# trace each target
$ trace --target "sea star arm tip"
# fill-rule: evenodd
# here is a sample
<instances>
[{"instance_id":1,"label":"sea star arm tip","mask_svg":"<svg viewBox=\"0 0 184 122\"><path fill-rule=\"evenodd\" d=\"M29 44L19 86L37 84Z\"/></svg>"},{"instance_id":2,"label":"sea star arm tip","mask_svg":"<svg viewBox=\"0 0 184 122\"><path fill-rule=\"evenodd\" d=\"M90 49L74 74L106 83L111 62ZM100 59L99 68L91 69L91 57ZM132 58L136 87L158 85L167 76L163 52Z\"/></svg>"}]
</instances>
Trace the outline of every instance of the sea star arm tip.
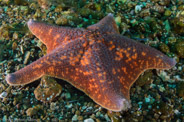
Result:
<instances>
[{"instance_id":1,"label":"sea star arm tip","mask_svg":"<svg viewBox=\"0 0 184 122\"><path fill-rule=\"evenodd\" d=\"M126 99L122 99L120 104L121 104L119 112L120 111L124 110L122 111L124 111L130 108L131 108L131 102Z\"/></svg>"},{"instance_id":2,"label":"sea star arm tip","mask_svg":"<svg viewBox=\"0 0 184 122\"><path fill-rule=\"evenodd\" d=\"M107 15L113 17L113 15L114 14L110 13Z\"/></svg>"},{"instance_id":3,"label":"sea star arm tip","mask_svg":"<svg viewBox=\"0 0 184 122\"><path fill-rule=\"evenodd\" d=\"M176 62L175 58L170 58L170 64L171 68L175 66L177 62Z\"/></svg>"},{"instance_id":4,"label":"sea star arm tip","mask_svg":"<svg viewBox=\"0 0 184 122\"><path fill-rule=\"evenodd\" d=\"M15 83L15 76L12 72L12 74L8 74L5 79L6 79L7 83L11 85Z\"/></svg>"}]
</instances>

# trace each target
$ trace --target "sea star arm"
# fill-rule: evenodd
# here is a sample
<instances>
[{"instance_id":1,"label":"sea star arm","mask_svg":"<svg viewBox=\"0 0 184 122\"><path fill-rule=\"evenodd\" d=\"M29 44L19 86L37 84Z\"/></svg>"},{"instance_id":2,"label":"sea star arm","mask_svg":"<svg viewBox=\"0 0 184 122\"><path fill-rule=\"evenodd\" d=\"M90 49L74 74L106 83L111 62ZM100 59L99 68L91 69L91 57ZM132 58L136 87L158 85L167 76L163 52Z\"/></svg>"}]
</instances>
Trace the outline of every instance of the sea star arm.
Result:
<instances>
[{"instance_id":1,"label":"sea star arm","mask_svg":"<svg viewBox=\"0 0 184 122\"><path fill-rule=\"evenodd\" d=\"M125 110L131 106L130 104L130 100L125 97L120 91L119 89L123 89L124 87L120 85L119 80L116 76L112 76L114 75L109 71L112 68L114 64L112 58L111 60L112 55L108 56L109 52L105 45L98 43L93 43L91 46L90 44L82 57L80 61L80 65L76 66L75 67L74 72L70 72L70 75L67 77L72 79L67 81L77 88L81 90L87 94L92 99L97 103L108 110L117 111Z\"/></svg>"},{"instance_id":2,"label":"sea star arm","mask_svg":"<svg viewBox=\"0 0 184 122\"><path fill-rule=\"evenodd\" d=\"M93 25L87 27L87 29L91 30L100 31L102 33L107 34L111 34L109 33L114 34L119 34L119 31L115 21L113 17L113 14L109 13L109 14L97 23Z\"/></svg>"},{"instance_id":3,"label":"sea star arm","mask_svg":"<svg viewBox=\"0 0 184 122\"><path fill-rule=\"evenodd\" d=\"M54 49L60 45L64 43L69 43L66 41L70 40L74 40L74 39L82 36L83 34L84 36L84 29L80 28L74 28L65 27L55 26L41 22L34 21L31 19L30 19L27 24L28 24L29 30L38 38L46 45L47 49L47 53L49 53Z\"/></svg>"},{"instance_id":4,"label":"sea star arm","mask_svg":"<svg viewBox=\"0 0 184 122\"><path fill-rule=\"evenodd\" d=\"M129 100L130 99L129 92L130 89L133 83L134 83L141 73L148 69L169 69L173 67L176 63L175 59L171 58L170 58L161 52L151 47L137 42L133 40L120 35L107 35L104 37L105 41L104 41L108 48L109 52L108 52L112 61L111 63L113 67L108 67L108 71L114 75L114 79L117 78L119 79L113 83L118 84L114 86L119 86L120 88L118 92L122 94L125 98Z\"/></svg>"},{"instance_id":5,"label":"sea star arm","mask_svg":"<svg viewBox=\"0 0 184 122\"><path fill-rule=\"evenodd\" d=\"M130 107L130 96L129 92L132 85L134 83L141 73L148 69L169 69L175 65L176 61L173 59L168 57L159 51L155 49L132 40L127 38L120 35L107 35L103 38L106 39L100 43L96 42L89 46L87 51L85 51L84 55L81 60L81 66L77 69L79 76L83 76L81 78L77 77L73 82L69 82L83 91L93 99L97 103L108 110L117 111L125 110Z\"/></svg>"},{"instance_id":6,"label":"sea star arm","mask_svg":"<svg viewBox=\"0 0 184 122\"><path fill-rule=\"evenodd\" d=\"M40 39L41 39L48 49L48 54L36 61L22 69L14 73L10 74L6 77L7 82L11 85L21 85L30 83L44 75L47 75L59 78L64 79L76 87L83 91L104 108L115 111L119 111L124 110L130 107L130 97L129 92L130 88L142 72L148 69L168 69L174 66L177 62L173 59L168 57L159 51L150 47L137 42L122 36L118 34L118 30L114 20L112 14L110 14L96 24L88 27L86 31L78 29L62 28L61 29L55 26L52 26L30 20L28 23L30 30Z\"/></svg>"},{"instance_id":7,"label":"sea star arm","mask_svg":"<svg viewBox=\"0 0 184 122\"><path fill-rule=\"evenodd\" d=\"M86 45L86 41L82 39L79 38L73 41L69 41L63 45L60 46L50 53L41 58L27 66L14 73L7 75L6 80L8 84L13 85L24 85L32 82L38 79L44 75L52 76L55 77L63 79L67 79L68 78L70 74L69 73L73 71L75 65L76 65L79 63L80 59L83 54L84 49L82 48Z\"/></svg>"}]
</instances>

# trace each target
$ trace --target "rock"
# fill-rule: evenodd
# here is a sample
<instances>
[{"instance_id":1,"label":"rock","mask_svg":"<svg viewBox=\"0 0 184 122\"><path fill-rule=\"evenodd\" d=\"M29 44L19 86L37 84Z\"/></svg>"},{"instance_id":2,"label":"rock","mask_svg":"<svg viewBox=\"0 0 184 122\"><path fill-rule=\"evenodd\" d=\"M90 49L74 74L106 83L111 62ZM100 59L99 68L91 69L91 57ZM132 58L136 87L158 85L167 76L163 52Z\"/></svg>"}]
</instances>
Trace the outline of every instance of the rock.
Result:
<instances>
[{"instance_id":1,"label":"rock","mask_svg":"<svg viewBox=\"0 0 184 122\"><path fill-rule=\"evenodd\" d=\"M65 98L67 99L71 99L71 95L68 91L66 94L65 92Z\"/></svg>"},{"instance_id":2,"label":"rock","mask_svg":"<svg viewBox=\"0 0 184 122\"><path fill-rule=\"evenodd\" d=\"M88 8L81 8L80 11L81 16L86 17L88 17L92 12L93 11Z\"/></svg>"},{"instance_id":3,"label":"rock","mask_svg":"<svg viewBox=\"0 0 184 122\"><path fill-rule=\"evenodd\" d=\"M151 12L150 14L150 9L146 9L140 12L140 16L143 17L150 16Z\"/></svg>"},{"instance_id":4,"label":"rock","mask_svg":"<svg viewBox=\"0 0 184 122\"><path fill-rule=\"evenodd\" d=\"M164 14L165 16L169 16L173 13L168 9L167 9Z\"/></svg>"},{"instance_id":5,"label":"rock","mask_svg":"<svg viewBox=\"0 0 184 122\"><path fill-rule=\"evenodd\" d=\"M55 9L54 11L57 12L62 12L63 8L63 6L62 5L58 5Z\"/></svg>"},{"instance_id":6,"label":"rock","mask_svg":"<svg viewBox=\"0 0 184 122\"><path fill-rule=\"evenodd\" d=\"M83 116L78 116L78 121L82 121L83 120Z\"/></svg>"},{"instance_id":7,"label":"rock","mask_svg":"<svg viewBox=\"0 0 184 122\"><path fill-rule=\"evenodd\" d=\"M55 22L57 25L66 25L68 22L67 18L63 16L62 16L58 18Z\"/></svg>"},{"instance_id":8,"label":"rock","mask_svg":"<svg viewBox=\"0 0 184 122\"><path fill-rule=\"evenodd\" d=\"M73 104L71 103L72 104L67 104L65 107L69 109L72 108Z\"/></svg>"},{"instance_id":9,"label":"rock","mask_svg":"<svg viewBox=\"0 0 184 122\"><path fill-rule=\"evenodd\" d=\"M150 84L152 81L152 77L153 73L150 71L145 71L144 74L141 75L136 82L137 85L141 87L142 86L146 84Z\"/></svg>"},{"instance_id":10,"label":"rock","mask_svg":"<svg viewBox=\"0 0 184 122\"><path fill-rule=\"evenodd\" d=\"M79 116L80 115L80 111L78 110L74 113Z\"/></svg>"},{"instance_id":11,"label":"rock","mask_svg":"<svg viewBox=\"0 0 184 122\"><path fill-rule=\"evenodd\" d=\"M36 115L39 110L43 109L43 106L38 104L39 105L37 105L32 108L28 108L26 111L27 116L31 116Z\"/></svg>"},{"instance_id":12,"label":"rock","mask_svg":"<svg viewBox=\"0 0 184 122\"><path fill-rule=\"evenodd\" d=\"M87 119L85 119L84 122L95 122L93 119L89 118Z\"/></svg>"},{"instance_id":13,"label":"rock","mask_svg":"<svg viewBox=\"0 0 184 122\"><path fill-rule=\"evenodd\" d=\"M13 37L13 39L17 40L19 36L17 32L14 32L13 35L12 39Z\"/></svg>"},{"instance_id":14,"label":"rock","mask_svg":"<svg viewBox=\"0 0 184 122\"><path fill-rule=\"evenodd\" d=\"M20 11L25 15L29 12L29 8L26 6L20 6Z\"/></svg>"},{"instance_id":15,"label":"rock","mask_svg":"<svg viewBox=\"0 0 184 122\"><path fill-rule=\"evenodd\" d=\"M44 76L43 78L42 76L41 82L38 87L34 90L34 92L36 99L41 101L44 102L49 102L53 101L55 97L56 97L61 93L62 89L62 88L55 80L55 79L50 77Z\"/></svg>"},{"instance_id":16,"label":"rock","mask_svg":"<svg viewBox=\"0 0 184 122\"><path fill-rule=\"evenodd\" d=\"M18 43L14 42L12 44L12 48L14 51L17 47L17 44Z\"/></svg>"},{"instance_id":17,"label":"rock","mask_svg":"<svg viewBox=\"0 0 184 122\"><path fill-rule=\"evenodd\" d=\"M176 38L174 37L168 37L168 43L171 44L175 43L176 42Z\"/></svg>"},{"instance_id":18,"label":"rock","mask_svg":"<svg viewBox=\"0 0 184 122\"><path fill-rule=\"evenodd\" d=\"M5 85L1 82L0 83L0 93L1 93L6 89Z\"/></svg>"},{"instance_id":19,"label":"rock","mask_svg":"<svg viewBox=\"0 0 184 122\"><path fill-rule=\"evenodd\" d=\"M179 82L177 85L177 92L178 96L183 98L184 100L184 82Z\"/></svg>"},{"instance_id":20,"label":"rock","mask_svg":"<svg viewBox=\"0 0 184 122\"><path fill-rule=\"evenodd\" d=\"M24 60L24 64L27 64L29 60L31 52L30 54L30 51L26 51Z\"/></svg>"},{"instance_id":21,"label":"rock","mask_svg":"<svg viewBox=\"0 0 184 122\"><path fill-rule=\"evenodd\" d=\"M0 98L4 98L7 97L8 93L7 92L3 92L0 94Z\"/></svg>"},{"instance_id":22,"label":"rock","mask_svg":"<svg viewBox=\"0 0 184 122\"><path fill-rule=\"evenodd\" d=\"M169 47L164 43L160 43L159 46L160 50L165 53L169 53L170 51Z\"/></svg>"},{"instance_id":23,"label":"rock","mask_svg":"<svg viewBox=\"0 0 184 122\"><path fill-rule=\"evenodd\" d=\"M78 120L77 117L78 119L77 115L75 115L72 117L72 121L77 121Z\"/></svg>"},{"instance_id":24,"label":"rock","mask_svg":"<svg viewBox=\"0 0 184 122\"><path fill-rule=\"evenodd\" d=\"M51 101L50 108L52 111L56 110L56 103L52 102Z\"/></svg>"},{"instance_id":25,"label":"rock","mask_svg":"<svg viewBox=\"0 0 184 122\"><path fill-rule=\"evenodd\" d=\"M182 41L178 42L175 46L178 54L181 58L184 58L184 41Z\"/></svg>"},{"instance_id":26,"label":"rock","mask_svg":"<svg viewBox=\"0 0 184 122\"><path fill-rule=\"evenodd\" d=\"M118 25L122 24L121 23L121 18L122 17L118 16L116 18L115 16L115 21L117 24Z\"/></svg>"},{"instance_id":27,"label":"rock","mask_svg":"<svg viewBox=\"0 0 184 122\"><path fill-rule=\"evenodd\" d=\"M28 108L26 112L27 116L32 116L36 114L37 112L37 110L33 108L29 108L29 110Z\"/></svg>"}]
</instances>

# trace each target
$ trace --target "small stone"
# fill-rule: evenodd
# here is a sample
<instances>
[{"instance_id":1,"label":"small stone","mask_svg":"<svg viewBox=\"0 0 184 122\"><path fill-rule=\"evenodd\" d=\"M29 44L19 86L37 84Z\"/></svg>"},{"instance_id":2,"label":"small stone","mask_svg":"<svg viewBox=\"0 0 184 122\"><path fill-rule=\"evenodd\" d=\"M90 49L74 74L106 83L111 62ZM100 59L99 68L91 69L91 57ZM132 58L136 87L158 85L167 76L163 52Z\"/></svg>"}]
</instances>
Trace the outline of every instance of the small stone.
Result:
<instances>
[{"instance_id":1,"label":"small stone","mask_svg":"<svg viewBox=\"0 0 184 122\"><path fill-rule=\"evenodd\" d=\"M105 120L107 121L111 121L108 115L106 113L105 115Z\"/></svg>"},{"instance_id":2,"label":"small stone","mask_svg":"<svg viewBox=\"0 0 184 122\"><path fill-rule=\"evenodd\" d=\"M167 119L167 115L162 115L159 117L163 120Z\"/></svg>"},{"instance_id":3,"label":"small stone","mask_svg":"<svg viewBox=\"0 0 184 122\"><path fill-rule=\"evenodd\" d=\"M176 38L174 37L168 37L168 43L171 44L175 43L176 42Z\"/></svg>"},{"instance_id":4,"label":"small stone","mask_svg":"<svg viewBox=\"0 0 184 122\"><path fill-rule=\"evenodd\" d=\"M29 10L28 6L20 6L21 13L22 11L25 16L29 11Z\"/></svg>"},{"instance_id":5,"label":"small stone","mask_svg":"<svg viewBox=\"0 0 184 122\"><path fill-rule=\"evenodd\" d=\"M71 104L73 103L66 105L66 108L70 109L70 107L71 109L73 105Z\"/></svg>"},{"instance_id":6,"label":"small stone","mask_svg":"<svg viewBox=\"0 0 184 122\"><path fill-rule=\"evenodd\" d=\"M96 11L100 12L101 10L101 5L99 4L95 4Z\"/></svg>"},{"instance_id":7,"label":"small stone","mask_svg":"<svg viewBox=\"0 0 184 122\"><path fill-rule=\"evenodd\" d=\"M155 112L154 117L157 119L159 119L160 115L156 113Z\"/></svg>"},{"instance_id":8,"label":"small stone","mask_svg":"<svg viewBox=\"0 0 184 122\"><path fill-rule=\"evenodd\" d=\"M144 74L141 75L136 82L136 84L140 87L146 85L144 84L149 84L153 81L152 78L153 73L150 71L145 71Z\"/></svg>"},{"instance_id":9,"label":"small stone","mask_svg":"<svg viewBox=\"0 0 184 122\"><path fill-rule=\"evenodd\" d=\"M36 115L37 111L37 110L33 108L30 108L26 110L26 112L27 116L31 116Z\"/></svg>"},{"instance_id":10,"label":"small stone","mask_svg":"<svg viewBox=\"0 0 184 122\"><path fill-rule=\"evenodd\" d=\"M17 40L18 38L18 34L19 33L15 32L13 34L13 39Z\"/></svg>"},{"instance_id":11,"label":"small stone","mask_svg":"<svg viewBox=\"0 0 184 122\"><path fill-rule=\"evenodd\" d=\"M65 97L66 99L70 99L71 97L71 95L68 91L66 94L65 92Z\"/></svg>"},{"instance_id":12,"label":"small stone","mask_svg":"<svg viewBox=\"0 0 184 122\"><path fill-rule=\"evenodd\" d=\"M101 112L99 110L96 114L96 117L100 117L101 116Z\"/></svg>"},{"instance_id":13,"label":"small stone","mask_svg":"<svg viewBox=\"0 0 184 122\"><path fill-rule=\"evenodd\" d=\"M167 9L164 14L165 16L169 16L173 13L168 9Z\"/></svg>"},{"instance_id":14,"label":"small stone","mask_svg":"<svg viewBox=\"0 0 184 122\"><path fill-rule=\"evenodd\" d=\"M117 24L118 25L122 24L121 23L121 17L119 16L118 15L115 19L115 21Z\"/></svg>"},{"instance_id":15,"label":"small stone","mask_svg":"<svg viewBox=\"0 0 184 122\"><path fill-rule=\"evenodd\" d=\"M17 47L17 44L18 43L14 42L12 44L12 48L14 51Z\"/></svg>"},{"instance_id":16,"label":"small stone","mask_svg":"<svg viewBox=\"0 0 184 122\"><path fill-rule=\"evenodd\" d=\"M83 120L83 116L78 116L78 120L81 121Z\"/></svg>"},{"instance_id":17,"label":"small stone","mask_svg":"<svg viewBox=\"0 0 184 122\"><path fill-rule=\"evenodd\" d=\"M38 4L39 4L41 8L46 9L48 9L51 4L51 1L47 0L38 0Z\"/></svg>"},{"instance_id":18,"label":"small stone","mask_svg":"<svg viewBox=\"0 0 184 122\"><path fill-rule=\"evenodd\" d=\"M4 84L0 82L0 93L2 93L6 88Z\"/></svg>"},{"instance_id":19,"label":"small stone","mask_svg":"<svg viewBox=\"0 0 184 122\"><path fill-rule=\"evenodd\" d=\"M75 108L72 108L72 114L76 113L75 112Z\"/></svg>"},{"instance_id":20,"label":"small stone","mask_svg":"<svg viewBox=\"0 0 184 122\"><path fill-rule=\"evenodd\" d=\"M61 12L63 9L62 5L58 5L55 9L54 11L57 12Z\"/></svg>"},{"instance_id":21,"label":"small stone","mask_svg":"<svg viewBox=\"0 0 184 122\"><path fill-rule=\"evenodd\" d=\"M80 111L78 110L74 113L79 116L80 115Z\"/></svg>"},{"instance_id":22,"label":"small stone","mask_svg":"<svg viewBox=\"0 0 184 122\"><path fill-rule=\"evenodd\" d=\"M184 41L180 41L179 43L178 41L176 45L175 45L178 55L182 58L184 58Z\"/></svg>"},{"instance_id":23,"label":"small stone","mask_svg":"<svg viewBox=\"0 0 184 122\"><path fill-rule=\"evenodd\" d=\"M86 17L88 17L92 12L93 11L88 8L83 8L79 10L81 11L80 12L81 16Z\"/></svg>"},{"instance_id":24,"label":"small stone","mask_svg":"<svg viewBox=\"0 0 184 122\"><path fill-rule=\"evenodd\" d=\"M177 85L177 92L178 96L183 98L184 100L184 82L179 82Z\"/></svg>"},{"instance_id":25,"label":"small stone","mask_svg":"<svg viewBox=\"0 0 184 122\"><path fill-rule=\"evenodd\" d=\"M4 98L7 97L8 93L7 92L3 92L0 94L0 98Z\"/></svg>"},{"instance_id":26,"label":"small stone","mask_svg":"<svg viewBox=\"0 0 184 122\"><path fill-rule=\"evenodd\" d=\"M146 9L140 12L140 16L143 17L150 16L150 9Z\"/></svg>"},{"instance_id":27,"label":"small stone","mask_svg":"<svg viewBox=\"0 0 184 122\"><path fill-rule=\"evenodd\" d=\"M142 7L142 5L136 5L135 8L135 13L139 13L137 12L141 11Z\"/></svg>"},{"instance_id":28,"label":"small stone","mask_svg":"<svg viewBox=\"0 0 184 122\"><path fill-rule=\"evenodd\" d=\"M50 108L52 111L56 110L56 103L52 102L51 101Z\"/></svg>"},{"instance_id":29,"label":"small stone","mask_svg":"<svg viewBox=\"0 0 184 122\"><path fill-rule=\"evenodd\" d=\"M87 118L89 119L85 119L84 122L96 122L91 118Z\"/></svg>"},{"instance_id":30,"label":"small stone","mask_svg":"<svg viewBox=\"0 0 184 122\"><path fill-rule=\"evenodd\" d=\"M165 53L169 53L170 51L169 47L164 43L160 43L159 47L161 51Z\"/></svg>"},{"instance_id":31,"label":"small stone","mask_svg":"<svg viewBox=\"0 0 184 122\"><path fill-rule=\"evenodd\" d=\"M37 100L39 100L43 102L50 102L54 100L55 98L55 97L59 96L60 92L61 94L62 89L61 85L58 84L55 80L55 79L50 77L44 76L44 78L43 76L39 85L34 91L35 96Z\"/></svg>"},{"instance_id":32,"label":"small stone","mask_svg":"<svg viewBox=\"0 0 184 122\"><path fill-rule=\"evenodd\" d=\"M163 6L161 6L157 4L154 4L156 5L152 7L153 10L159 12L160 13L164 13L165 11L165 7Z\"/></svg>"},{"instance_id":33,"label":"small stone","mask_svg":"<svg viewBox=\"0 0 184 122\"><path fill-rule=\"evenodd\" d=\"M37 9L34 15L34 18L37 18L41 17L41 11L38 9Z\"/></svg>"},{"instance_id":34,"label":"small stone","mask_svg":"<svg viewBox=\"0 0 184 122\"><path fill-rule=\"evenodd\" d=\"M65 17L62 16L58 18L55 22L57 25L66 25L68 23L68 19Z\"/></svg>"},{"instance_id":35,"label":"small stone","mask_svg":"<svg viewBox=\"0 0 184 122\"><path fill-rule=\"evenodd\" d=\"M29 60L31 52L30 54L30 51L26 51L24 60L24 64L27 64Z\"/></svg>"},{"instance_id":36,"label":"small stone","mask_svg":"<svg viewBox=\"0 0 184 122\"><path fill-rule=\"evenodd\" d=\"M72 121L77 121L78 120L78 116L76 115L75 114L72 118Z\"/></svg>"},{"instance_id":37,"label":"small stone","mask_svg":"<svg viewBox=\"0 0 184 122\"><path fill-rule=\"evenodd\" d=\"M7 122L8 118L7 119L7 115L4 115L2 120L3 122Z\"/></svg>"}]
</instances>

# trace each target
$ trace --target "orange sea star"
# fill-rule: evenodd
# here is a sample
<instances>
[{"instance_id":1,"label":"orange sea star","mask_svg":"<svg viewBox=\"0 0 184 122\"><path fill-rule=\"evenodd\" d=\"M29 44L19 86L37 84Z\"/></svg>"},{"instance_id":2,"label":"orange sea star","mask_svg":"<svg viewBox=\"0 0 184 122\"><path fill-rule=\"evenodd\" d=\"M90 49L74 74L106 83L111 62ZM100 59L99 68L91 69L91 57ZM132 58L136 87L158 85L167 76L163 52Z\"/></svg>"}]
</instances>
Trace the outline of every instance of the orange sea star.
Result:
<instances>
[{"instance_id":1,"label":"orange sea star","mask_svg":"<svg viewBox=\"0 0 184 122\"><path fill-rule=\"evenodd\" d=\"M147 69L169 69L175 65L176 61L173 59L168 57L159 51L146 45L142 44L130 39L120 35L112 14L109 14L96 24L90 26L86 29L80 28L68 28L50 25L43 23L30 20L29 19L28 26L32 33L42 41L47 47L47 55L46 55L22 69L14 73L7 75L6 79L9 85L21 85L30 83L36 80L45 75L46 75L66 80L67 81L77 88L81 90L91 97L95 102L99 104L103 107L110 110L115 111L119 111L127 109L131 106L129 92L130 88L142 72L143 72Z\"/></svg>"}]
</instances>

